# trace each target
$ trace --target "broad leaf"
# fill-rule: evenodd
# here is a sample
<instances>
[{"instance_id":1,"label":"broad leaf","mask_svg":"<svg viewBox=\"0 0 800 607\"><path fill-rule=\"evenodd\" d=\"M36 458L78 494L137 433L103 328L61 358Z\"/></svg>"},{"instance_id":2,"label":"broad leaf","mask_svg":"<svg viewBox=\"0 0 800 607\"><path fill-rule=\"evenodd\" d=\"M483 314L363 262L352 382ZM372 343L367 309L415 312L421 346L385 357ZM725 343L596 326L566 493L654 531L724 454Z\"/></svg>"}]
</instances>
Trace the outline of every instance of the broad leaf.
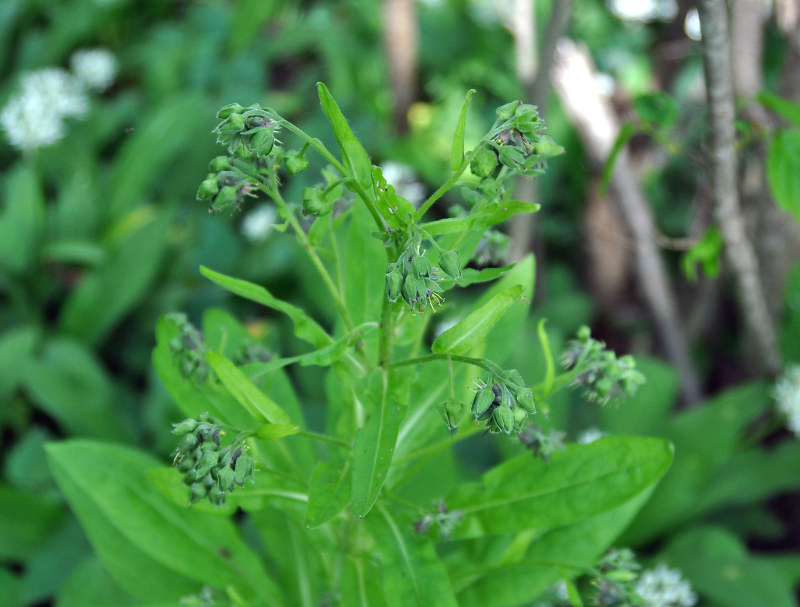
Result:
<instances>
[{"instance_id":1,"label":"broad leaf","mask_svg":"<svg viewBox=\"0 0 800 607\"><path fill-rule=\"evenodd\" d=\"M328 462L320 462L312 474L309 491L308 505L305 516L305 525L310 528L317 527L326 523L336 516L348 505L351 491L351 474L349 460L338 465Z\"/></svg>"},{"instance_id":2,"label":"broad leaf","mask_svg":"<svg viewBox=\"0 0 800 607\"><path fill-rule=\"evenodd\" d=\"M331 124L334 131L334 135L342 150L343 164L350 169L357 182L365 189L370 189L372 184L372 164L367 154L353 133L335 101L325 85L321 82L317 84L318 92L323 111Z\"/></svg>"},{"instance_id":3,"label":"broad leaf","mask_svg":"<svg viewBox=\"0 0 800 607\"><path fill-rule=\"evenodd\" d=\"M0 512L4 513L0 519L0 557L5 561L23 562L52 531L62 516L62 509L56 504L41 497L0 484Z\"/></svg>"},{"instance_id":4,"label":"broad leaf","mask_svg":"<svg viewBox=\"0 0 800 607\"><path fill-rule=\"evenodd\" d=\"M790 130L777 133L770 144L767 161L767 173L769 185L776 202L780 207L794 216L796 220L800 221L800 130Z\"/></svg>"},{"instance_id":5,"label":"broad leaf","mask_svg":"<svg viewBox=\"0 0 800 607\"><path fill-rule=\"evenodd\" d=\"M401 524L384 504L379 504L374 512L367 520L367 527L375 539L383 567L383 578L385 598L389 607L457 607L457 603L445 569L439 560L431 542L425 538L413 536L413 527L409 524Z\"/></svg>"},{"instance_id":6,"label":"broad leaf","mask_svg":"<svg viewBox=\"0 0 800 607\"><path fill-rule=\"evenodd\" d=\"M455 355L461 355L467 353L473 346L482 341L497 322L511 305L520 299L523 289L520 285L515 285L494 297L481 307L471 313L454 326L437 337L433 342L432 351L436 353L447 353Z\"/></svg>"},{"instance_id":7,"label":"broad leaf","mask_svg":"<svg viewBox=\"0 0 800 607\"><path fill-rule=\"evenodd\" d=\"M41 239L45 221L45 202L40 181L35 172L27 166L21 166L6 176L2 209L0 213L0 268L13 273L23 273L33 262Z\"/></svg>"},{"instance_id":8,"label":"broad leaf","mask_svg":"<svg viewBox=\"0 0 800 607\"><path fill-rule=\"evenodd\" d=\"M471 98L475 91L474 89L470 89L467 93L464 101L461 110L456 130L454 134L451 150L451 170L455 171L459 169L464 159L464 136L466 125L466 118L468 106Z\"/></svg>"},{"instance_id":9,"label":"broad leaf","mask_svg":"<svg viewBox=\"0 0 800 607\"><path fill-rule=\"evenodd\" d=\"M757 94L757 99L761 104L782 116L783 118L792 123L797 127L800 127L800 104L791 101L768 91L762 91Z\"/></svg>"},{"instance_id":10,"label":"broad leaf","mask_svg":"<svg viewBox=\"0 0 800 607\"><path fill-rule=\"evenodd\" d=\"M266 605L256 597L269 596L277 603L282 603L280 590L263 570L257 558L243 542L233 524L225 518L209 516L177 506L153 488L146 476L147 470L159 466L160 462L143 452L127 447L85 440L49 444L47 450L51 469L60 488L83 525L96 552L110 573L123 588L143 600L175 600L184 595L197 591L198 583L222 588L232 586L256 604Z\"/></svg>"},{"instance_id":11,"label":"broad leaf","mask_svg":"<svg viewBox=\"0 0 800 607\"><path fill-rule=\"evenodd\" d=\"M482 535L514 532L526 529L542 529L571 524L619 506L647 489L665 473L672 459L672 446L665 441L656 439L613 437L599 440L588 445L569 445L566 450L555 454L549 464L526 453L503 463L485 474L481 482L464 485L455 490L446 502L451 510L464 510L465 522L456 530L455 537L478 537Z\"/></svg>"},{"instance_id":12,"label":"broad leaf","mask_svg":"<svg viewBox=\"0 0 800 607\"><path fill-rule=\"evenodd\" d=\"M212 350L207 353L207 358L212 368L224 386L234 397L244 407L257 419L262 417L272 424L286 425L290 424L289 416L268 396L252 383L245 373L222 355Z\"/></svg>"},{"instance_id":13,"label":"broad leaf","mask_svg":"<svg viewBox=\"0 0 800 607\"><path fill-rule=\"evenodd\" d=\"M264 288L244 280L235 278L216 272L205 267L200 267L201 273L219 286L235 294L283 313L290 317L294 324L296 336L319 348L332 344L333 340L318 323L309 316L302 309L274 297Z\"/></svg>"},{"instance_id":14,"label":"broad leaf","mask_svg":"<svg viewBox=\"0 0 800 607\"><path fill-rule=\"evenodd\" d=\"M386 479L391 463L400 425L406 414L407 406L405 399L398 398L395 378L390 378L387 372L375 371L369 383L371 389L361 395L364 399L370 401L372 412L366 424L356 431L353 448L353 465L351 499L353 513L358 516L365 516L373 506Z\"/></svg>"},{"instance_id":15,"label":"broad leaf","mask_svg":"<svg viewBox=\"0 0 800 607\"><path fill-rule=\"evenodd\" d=\"M514 200L502 200L489 205L476 214L463 217L448 218L425 223L420 226L432 236L444 234L460 233L475 228L484 229L503 222L515 215L533 213L537 212L540 208L540 204Z\"/></svg>"}]
</instances>

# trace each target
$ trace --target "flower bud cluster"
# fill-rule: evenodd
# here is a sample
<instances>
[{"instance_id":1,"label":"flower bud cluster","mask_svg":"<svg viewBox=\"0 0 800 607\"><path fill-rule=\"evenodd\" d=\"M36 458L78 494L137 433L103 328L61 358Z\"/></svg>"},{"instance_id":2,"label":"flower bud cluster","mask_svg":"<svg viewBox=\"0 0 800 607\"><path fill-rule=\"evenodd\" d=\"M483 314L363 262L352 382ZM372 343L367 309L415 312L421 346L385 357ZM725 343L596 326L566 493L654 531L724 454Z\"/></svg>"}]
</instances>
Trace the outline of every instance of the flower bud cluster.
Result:
<instances>
[{"instance_id":1,"label":"flower bud cluster","mask_svg":"<svg viewBox=\"0 0 800 607\"><path fill-rule=\"evenodd\" d=\"M253 181L245 177L239 172L234 170L232 159L225 156L217 156L209 164L210 171L201 183L197 193L197 199L209 202L209 212L214 213L227 207L231 206L236 210L240 210L242 201L247 197L255 197L256 187Z\"/></svg>"},{"instance_id":2,"label":"flower bud cluster","mask_svg":"<svg viewBox=\"0 0 800 607\"><path fill-rule=\"evenodd\" d=\"M454 530L464 517L464 510L459 510L449 511L445 503L441 502L435 505L434 512L427 514L413 522L414 527L417 534L425 534L433 527L437 528L439 538L446 541L450 539Z\"/></svg>"},{"instance_id":3,"label":"flower bud cluster","mask_svg":"<svg viewBox=\"0 0 800 607\"><path fill-rule=\"evenodd\" d=\"M539 118L536 106L524 104L518 100L499 107L496 112L503 128L493 142L500 163L520 173L527 174L542 174L541 158L536 152L536 145L541 141L541 135L545 128L544 122ZM488 167L490 162L483 150L475 157L475 161L482 155L487 157L482 162Z\"/></svg>"},{"instance_id":4,"label":"flower bud cluster","mask_svg":"<svg viewBox=\"0 0 800 607\"><path fill-rule=\"evenodd\" d=\"M562 364L566 370L576 370L577 374L573 380L573 384L583 386L585 395L589 400L604 405L610 402L619 402L627 396L632 396L644 381L644 376L636 370L634 357L628 354L618 358L614 352L605 348L605 343L592 338L589 327L584 326L579 329L576 339L570 341L562 357Z\"/></svg>"},{"instance_id":5,"label":"flower bud cluster","mask_svg":"<svg viewBox=\"0 0 800 607\"><path fill-rule=\"evenodd\" d=\"M426 250L421 248L421 239L417 237L409 240L403 249L397 261L388 265L385 277L386 294L389 301L394 302L401 298L408 304L412 311L424 313L428 304L434 312L434 303L441 305L444 300L440 294L443 290L438 283L445 275L455 280L461 277L461 267L457 250L441 251L438 262L438 267L434 266L426 256Z\"/></svg>"},{"instance_id":6,"label":"flower bud cluster","mask_svg":"<svg viewBox=\"0 0 800 607\"><path fill-rule=\"evenodd\" d=\"M518 433L526 426L529 414L534 414L536 410L532 392L530 388L525 387L524 381L518 371L510 370L501 374L491 374L486 382L482 382L478 384L470 409L473 416L477 422L486 422L486 430L492 433L503 433L507 434Z\"/></svg>"},{"instance_id":7,"label":"flower bud cluster","mask_svg":"<svg viewBox=\"0 0 800 607\"><path fill-rule=\"evenodd\" d=\"M168 345L172 353L178 360L178 367L181 374L185 379L193 378L196 383L203 383L208 377L210 370L206 357L206 347L202 333L190 323L185 315L180 313L174 313L167 316L170 322L180 330L180 335L176 336L169 341Z\"/></svg>"},{"instance_id":8,"label":"flower bud cluster","mask_svg":"<svg viewBox=\"0 0 800 607\"><path fill-rule=\"evenodd\" d=\"M280 127L260 105L254 104L246 108L237 103L224 106L216 115L221 121L214 131L217 135L217 141L226 147L231 154L242 159L263 158L271 154L276 142L275 135Z\"/></svg>"},{"instance_id":9,"label":"flower bud cluster","mask_svg":"<svg viewBox=\"0 0 800 607\"><path fill-rule=\"evenodd\" d=\"M552 429L546 432L541 428L534 425L530 425L524 431L519 433L518 437L523 446L532 452L535 458L541 458L548 464L552 454L559 450L563 450L564 446L563 441L565 433Z\"/></svg>"},{"instance_id":10,"label":"flower bud cluster","mask_svg":"<svg viewBox=\"0 0 800 607\"><path fill-rule=\"evenodd\" d=\"M225 504L227 495L233 491L236 486L243 487L247 480L254 481L255 465L254 459L246 453L243 435L228 446L221 446L222 422L204 413L196 420L191 417L173 425L172 433L181 438L179 445L173 453L174 463L184 475L183 481L190 491L190 505L207 497L216 507Z\"/></svg>"}]
</instances>

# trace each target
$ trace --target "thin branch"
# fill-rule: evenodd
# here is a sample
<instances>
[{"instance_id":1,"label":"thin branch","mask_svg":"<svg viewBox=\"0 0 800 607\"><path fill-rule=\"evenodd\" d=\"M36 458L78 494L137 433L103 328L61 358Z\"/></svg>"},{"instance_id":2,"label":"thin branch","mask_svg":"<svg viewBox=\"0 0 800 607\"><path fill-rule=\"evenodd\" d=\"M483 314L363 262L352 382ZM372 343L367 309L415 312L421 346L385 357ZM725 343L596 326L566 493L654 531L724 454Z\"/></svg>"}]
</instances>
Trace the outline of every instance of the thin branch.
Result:
<instances>
[{"instance_id":1,"label":"thin branch","mask_svg":"<svg viewBox=\"0 0 800 607\"><path fill-rule=\"evenodd\" d=\"M778 373L782 364L777 345L777 337L760 280L759 264L752 244L747 236L741 211L737 186L737 162L734 124L735 116L730 43L726 0L700 0L698 4L703 38L703 52L711 137L711 174L714 214L723 238L725 257L735 277L736 294L747 328L753 338L756 351L753 360L768 373Z\"/></svg>"}]
</instances>

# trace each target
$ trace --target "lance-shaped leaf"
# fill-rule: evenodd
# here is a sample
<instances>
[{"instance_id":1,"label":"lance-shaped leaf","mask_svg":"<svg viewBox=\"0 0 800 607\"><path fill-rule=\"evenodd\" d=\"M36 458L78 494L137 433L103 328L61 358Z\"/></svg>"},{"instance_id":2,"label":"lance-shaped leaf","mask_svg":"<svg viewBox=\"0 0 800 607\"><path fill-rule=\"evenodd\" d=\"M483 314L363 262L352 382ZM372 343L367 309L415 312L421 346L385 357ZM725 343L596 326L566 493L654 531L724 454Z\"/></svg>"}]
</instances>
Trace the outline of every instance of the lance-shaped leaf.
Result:
<instances>
[{"instance_id":1,"label":"lance-shaped leaf","mask_svg":"<svg viewBox=\"0 0 800 607\"><path fill-rule=\"evenodd\" d=\"M49 444L46 448L52 473L68 503L80 520L96 552L109 572L122 587L144 601L173 600L197 590L198 585L206 584L222 588L231 586L253 604L260 604L253 600L262 593L274 597L275 604L283 604L281 591L263 570L257 558L244 543L232 522L225 517L211 516L175 505L150 484L146 472L162 463L147 454L132 448L95 441L76 440Z\"/></svg>"},{"instance_id":2,"label":"lance-shaped leaf","mask_svg":"<svg viewBox=\"0 0 800 607\"><path fill-rule=\"evenodd\" d=\"M331 344L333 340L323 328L302 309L276 298L263 287L244 280L239 279L222 274L205 267L201 267L199 272L219 286L235 294L283 313L290 317L294 324L294 332L296 336L310 343L319 349Z\"/></svg>"},{"instance_id":3,"label":"lance-shaped leaf","mask_svg":"<svg viewBox=\"0 0 800 607\"><path fill-rule=\"evenodd\" d=\"M410 524L401 524L382 502L367 520L367 528L375 539L383 567L384 591L387 603L391 607L457 607L457 603L447 574L435 551L432 543L425 538L412 536L413 528Z\"/></svg>"},{"instance_id":4,"label":"lance-shaped leaf","mask_svg":"<svg viewBox=\"0 0 800 607\"><path fill-rule=\"evenodd\" d=\"M344 116L325 85L320 82L317 86L322 109L332 126L335 137L341 148L345 166L352 170L353 175L361 186L366 189L372 188L372 164L366 152L353 133Z\"/></svg>"},{"instance_id":5,"label":"lance-shaped leaf","mask_svg":"<svg viewBox=\"0 0 800 607\"><path fill-rule=\"evenodd\" d=\"M432 352L437 353L447 353L457 355L465 354L475 345L483 340L488 334L491 329L514 302L518 301L522 294L523 290L522 286L515 285L492 298L485 304L471 313L454 326L437 337L432 345Z\"/></svg>"},{"instance_id":6,"label":"lance-shaped leaf","mask_svg":"<svg viewBox=\"0 0 800 607\"><path fill-rule=\"evenodd\" d=\"M407 406L405 400L398 399L387 372L375 371L370 384L378 384L377 388L362 394L363 399L373 401L371 415L365 425L356 431L353 448L353 467L351 496L353 514L364 517L373 506L385 481L391 464L400 425L406 414Z\"/></svg>"},{"instance_id":7,"label":"lance-shaped leaf","mask_svg":"<svg viewBox=\"0 0 800 607\"><path fill-rule=\"evenodd\" d=\"M571 524L616 507L646 490L664 474L671 463L673 450L671 444L665 440L646 438L613 437L600 440L588 445L569 445L565 451L556 453L549 464L525 454L503 463L485 474L481 482L464 485L458 488L446 502L451 510L464 510L465 521L455 532L455 537L477 537L482 535L515 532L525 529L542 529Z\"/></svg>"},{"instance_id":8,"label":"lance-shaped leaf","mask_svg":"<svg viewBox=\"0 0 800 607\"><path fill-rule=\"evenodd\" d=\"M460 233L473 228L487 228L503 222L516 214L536 213L540 208L540 204L514 200L501 200L486 207L476 214L463 217L448 218L424 223L420 226L432 236L453 233Z\"/></svg>"},{"instance_id":9,"label":"lance-shaped leaf","mask_svg":"<svg viewBox=\"0 0 800 607\"><path fill-rule=\"evenodd\" d=\"M289 425L290 419L286 412L256 386L252 382L244 373L226 358L220 354L212 350L207 353L207 360L227 391L256 418L262 417L272 424Z\"/></svg>"},{"instance_id":10,"label":"lance-shaped leaf","mask_svg":"<svg viewBox=\"0 0 800 607\"><path fill-rule=\"evenodd\" d=\"M464 101L461 110L456 130L454 134L451 152L451 170L457 171L463 162L464 156L464 135L466 124L466 118L468 106L471 98L475 91L474 89L470 89L467 93Z\"/></svg>"},{"instance_id":11,"label":"lance-shaped leaf","mask_svg":"<svg viewBox=\"0 0 800 607\"><path fill-rule=\"evenodd\" d=\"M318 464L311 477L308 504L305 516L305 526L312 528L322 525L338 515L349 503L351 488L351 477L350 464L349 460L337 465L323 461Z\"/></svg>"},{"instance_id":12,"label":"lance-shaped leaf","mask_svg":"<svg viewBox=\"0 0 800 607\"><path fill-rule=\"evenodd\" d=\"M769 186L776 201L779 206L794 216L796 220L800 221L800 173L798 169L800 162L800 131L796 130L781 131L773 138L770 144L767 161L767 173Z\"/></svg>"}]
</instances>

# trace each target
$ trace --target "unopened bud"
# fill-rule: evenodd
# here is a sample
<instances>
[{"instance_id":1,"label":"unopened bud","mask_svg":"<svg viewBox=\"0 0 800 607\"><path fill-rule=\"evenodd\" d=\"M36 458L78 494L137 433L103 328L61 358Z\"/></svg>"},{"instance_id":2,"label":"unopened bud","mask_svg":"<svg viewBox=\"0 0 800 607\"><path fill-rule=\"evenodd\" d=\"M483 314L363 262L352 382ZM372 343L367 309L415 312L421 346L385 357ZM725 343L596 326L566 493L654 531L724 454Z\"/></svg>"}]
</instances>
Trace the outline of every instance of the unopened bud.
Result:
<instances>
[{"instance_id":1,"label":"unopened bud","mask_svg":"<svg viewBox=\"0 0 800 607\"><path fill-rule=\"evenodd\" d=\"M400 297L403 284L403 276L400 270L395 266L391 271L386 274L386 291L388 300L393 303Z\"/></svg>"},{"instance_id":2,"label":"unopened bud","mask_svg":"<svg viewBox=\"0 0 800 607\"><path fill-rule=\"evenodd\" d=\"M232 103L234 104L229 104L221 108L217 113L217 118L224 120L230 117L234 113L240 113L244 111L244 109L241 105L237 103Z\"/></svg>"},{"instance_id":3,"label":"unopened bud","mask_svg":"<svg viewBox=\"0 0 800 607\"><path fill-rule=\"evenodd\" d=\"M274 137L271 129L263 128L255 132L252 137L250 147L251 151L258 157L267 157L274 147Z\"/></svg>"},{"instance_id":4,"label":"unopened bud","mask_svg":"<svg viewBox=\"0 0 800 607\"><path fill-rule=\"evenodd\" d=\"M301 172L307 169L309 165L309 162L305 155L293 150L286 154L284 162L287 172L293 175Z\"/></svg>"},{"instance_id":5,"label":"unopened bud","mask_svg":"<svg viewBox=\"0 0 800 607\"><path fill-rule=\"evenodd\" d=\"M441 254L439 258L439 266L444 273L455 280L461 277L461 270L458 251L456 250L452 250L450 251L446 251Z\"/></svg>"},{"instance_id":6,"label":"unopened bud","mask_svg":"<svg viewBox=\"0 0 800 607\"><path fill-rule=\"evenodd\" d=\"M216 173L222 171L227 171L232 169L232 166L230 160L227 156L217 156L211 160L209 164L209 168L212 172Z\"/></svg>"},{"instance_id":7,"label":"unopened bud","mask_svg":"<svg viewBox=\"0 0 800 607\"><path fill-rule=\"evenodd\" d=\"M473 174L481 178L489 176L495 169L498 162L497 155L494 150L488 147L485 147L480 150L472 160L470 164L470 168Z\"/></svg>"},{"instance_id":8,"label":"unopened bud","mask_svg":"<svg viewBox=\"0 0 800 607\"><path fill-rule=\"evenodd\" d=\"M466 408L464 404L458 400L453 398L440 402L438 405L439 412L450 430L457 428L462 418Z\"/></svg>"},{"instance_id":9,"label":"unopened bud","mask_svg":"<svg viewBox=\"0 0 800 607\"><path fill-rule=\"evenodd\" d=\"M183 436L190 433L194 431L198 424L198 422L191 418L189 418L173 425L173 429L171 433L177 436Z\"/></svg>"},{"instance_id":10,"label":"unopened bud","mask_svg":"<svg viewBox=\"0 0 800 607\"><path fill-rule=\"evenodd\" d=\"M208 199L214 197L219 191L219 186L216 179L207 179L202 181L199 187L196 198L199 200Z\"/></svg>"},{"instance_id":11,"label":"unopened bud","mask_svg":"<svg viewBox=\"0 0 800 607\"><path fill-rule=\"evenodd\" d=\"M511 409L503 404L494 409L492 419L499 430L509 435L514 429L514 415Z\"/></svg>"},{"instance_id":12,"label":"unopened bud","mask_svg":"<svg viewBox=\"0 0 800 607\"><path fill-rule=\"evenodd\" d=\"M495 399L494 391L487 385L476 393L471 406L471 412L474 417L478 418L488 411Z\"/></svg>"}]
</instances>

